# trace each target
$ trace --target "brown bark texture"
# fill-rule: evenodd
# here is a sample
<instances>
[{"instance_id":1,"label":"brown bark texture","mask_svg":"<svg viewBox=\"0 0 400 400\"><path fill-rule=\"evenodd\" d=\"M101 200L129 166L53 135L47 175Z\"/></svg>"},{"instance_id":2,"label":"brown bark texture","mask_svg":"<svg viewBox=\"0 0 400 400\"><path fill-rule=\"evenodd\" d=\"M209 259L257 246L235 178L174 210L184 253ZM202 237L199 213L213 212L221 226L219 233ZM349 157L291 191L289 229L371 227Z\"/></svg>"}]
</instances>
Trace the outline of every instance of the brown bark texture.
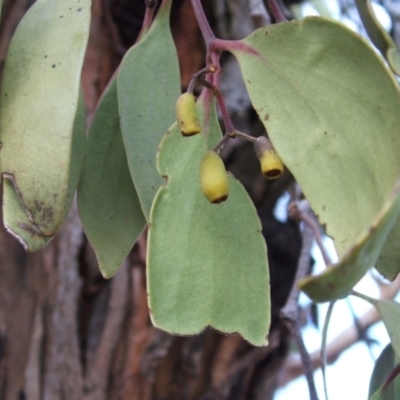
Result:
<instances>
[{"instance_id":1,"label":"brown bark texture","mask_svg":"<svg viewBox=\"0 0 400 400\"><path fill-rule=\"evenodd\" d=\"M255 348L236 335L226 336L209 329L194 337L177 337L153 328L147 306L145 274L146 234L142 235L115 277L107 281L101 277L94 254L85 237L74 205L57 237L41 251L31 254L26 253L18 242L0 226L0 399L9 400L25 399L30 400L153 400L271 399L291 341L290 334L279 318L279 310L284 304L292 286L301 245L298 228L293 222L281 223L273 217L272 211L277 199L293 181L288 172L279 181L268 183L262 177L251 148L239 141L225 149L225 158L230 170L242 181L258 208L269 249L273 308L273 323L267 348ZM133 43L140 30L145 8L143 0L93 0L91 30L82 76L85 101L89 119L104 88L127 50ZM183 88L187 86L193 74L204 66L205 49L189 0L174 0L171 24L180 60ZM222 89L237 128L255 135L262 134L262 129L247 98L237 65L227 56L223 61ZM204 7L213 28L220 38L241 38L256 28L245 1L204 1ZM34 0L5 0L0 31L0 61L2 66L10 39L18 23Z\"/></svg>"}]
</instances>

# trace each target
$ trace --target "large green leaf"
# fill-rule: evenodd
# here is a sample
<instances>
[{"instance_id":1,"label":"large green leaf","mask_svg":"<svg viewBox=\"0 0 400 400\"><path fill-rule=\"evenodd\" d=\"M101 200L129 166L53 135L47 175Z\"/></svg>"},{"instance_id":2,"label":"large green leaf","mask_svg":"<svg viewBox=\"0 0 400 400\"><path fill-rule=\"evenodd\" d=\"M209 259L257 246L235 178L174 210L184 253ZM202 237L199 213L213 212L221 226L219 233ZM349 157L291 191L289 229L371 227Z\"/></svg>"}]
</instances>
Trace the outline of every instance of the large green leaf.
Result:
<instances>
[{"instance_id":1,"label":"large green leaf","mask_svg":"<svg viewBox=\"0 0 400 400\"><path fill-rule=\"evenodd\" d=\"M393 40L381 24L375 14L370 0L355 0L355 4L358 10L361 19L370 39L387 61L393 72L400 76L400 54Z\"/></svg>"},{"instance_id":2,"label":"large green leaf","mask_svg":"<svg viewBox=\"0 0 400 400\"><path fill-rule=\"evenodd\" d=\"M389 343L382 352L376 362L374 368L370 381L369 390L369 400L396 400L400 398L400 377L398 377L390 384L386 390L382 390L382 386L393 370L399 363L399 359L396 355L391 344Z\"/></svg>"},{"instance_id":3,"label":"large green leaf","mask_svg":"<svg viewBox=\"0 0 400 400\"><path fill-rule=\"evenodd\" d=\"M339 23L322 18L312 17L303 20L279 24L258 30L240 42L216 42L220 48L231 51L238 59L251 100L280 156L299 182L312 207L334 240L340 256L350 261L344 269L348 275L347 284L352 287L377 257L391 225L385 214L396 220L398 211L393 191L400 173L400 96L396 80L371 47L360 37ZM371 225L379 231L372 240L366 239ZM343 293L332 290L326 300L342 297ZM360 254L369 265L361 267ZM389 210L392 201L396 204L395 209ZM378 228L380 217L384 226ZM358 247L363 243L367 246L362 249Z\"/></svg>"},{"instance_id":4,"label":"large green leaf","mask_svg":"<svg viewBox=\"0 0 400 400\"><path fill-rule=\"evenodd\" d=\"M167 179L158 192L151 211L148 244L148 282L149 304L154 325L171 333L187 335L200 333L207 325L226 333L238 332L247 340L256 345L265 345L270 321L269 277L265 243L261 233L261 226L253 204L241 184L229 175L230 194L227 201L218 205L209 203L200 190L199 164L204 153L222 137L213 105L212 114L206 107L202 124L203 132L190 138L182 136L176 123L163 139L158 159L159 173ZM204 98L200 103L199 114L203 115L203 100L207 107L207 102Z\"/></svg>"},{"instance_id":5,"label":"large green leaf","mask_svg":"<svg viewBox=\"0 0 400 400\"><path fill-rule=\"evenodd\" d=\"M9 48L5 65L1 100L0 121L1 140L3 144L2 151L1 168L3 176L11 181L14 187L13 200L6 200L4 212L4 221L9 221L8 230L15 233L29 250L36 249L40 241L46 241L54 235L64 219L72 200L82 163L84 148L84 115L79 107L80 75L89 32L90 12L90 0L38 0L26 14L16 30ZM6 186L5 193L11 193L10 181ZM25 236L20 233L22 225ZM38 243L37 236L43 237ZM35 239L30 233L35 232Z\"/></svg>"},{"instance_id":6,"label":"large green leaf","mask_svg":"<svg viewBox=\"0 0 400 400\"><path fill-rule=\"evenodd\" d=\"M109 278L116 272L127 255L146 224L132 180L130 175L120 129L117 96L117 86L116 79L113 79L103 95L96 110L88 132L88 144L87 154L81 179L78 189L78 209L85 232L93 248L99 263L100 270L105 278Z\"/></svg>"},{"instance_id":7,"label":"large green leaf","mask_svg":"<svg viewBox=\"0 0 400 400\"><path fill-rule=\"evenodd\" d=\"M149 31L142 35L141 40L129 50L122 61L118 77L118 91L119 109L121 120L121 127L130 170L139 198L144 215L148 218L152 202L156 193L162 182L156 168L156 156L157 148L161 139L175 119L175 103L180 93L180 80L178 58L169 27L170 2L163 2Z\"/></svg>"}]
</instances>

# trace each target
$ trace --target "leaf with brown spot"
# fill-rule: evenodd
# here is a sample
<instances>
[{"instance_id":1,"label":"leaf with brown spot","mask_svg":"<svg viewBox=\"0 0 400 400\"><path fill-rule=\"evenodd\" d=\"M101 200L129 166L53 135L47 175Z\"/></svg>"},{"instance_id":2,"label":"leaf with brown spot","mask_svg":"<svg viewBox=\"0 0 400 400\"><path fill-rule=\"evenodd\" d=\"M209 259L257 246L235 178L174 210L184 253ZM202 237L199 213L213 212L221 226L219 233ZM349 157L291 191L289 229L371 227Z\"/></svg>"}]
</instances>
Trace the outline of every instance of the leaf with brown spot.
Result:
<instances>
[{"instance_id":1,"label":"leaf with brown spot","mask_svg":"<svg viewBox=\"0 0 400 400\"><path fill-rule=\"evenodd\" d=\"M80 78L83 59L89 33L90 11L91 0L76 0L67 2L63 0L38 0L28 11L20 23L12 39L5 64L4 71L0 116L0 128L2 145L1 172L6 179L12 178L4 192L11 197L5 200L4 218L7 222L7 230L18 232L20 227L30 225L31 228L23 232L37 232L46 239L53 236L64 220L73 198L83 161L85 142L84 132L85 112L80 99ZM30 234L24 238L21 234L20 238L30 250L37 249L37 242L30 244ZM82 10L77 14L70 6L78 1ZM22 210L26 216L25 220L17 218ZM15 194L10 194L13 185ZM60 21L59 15L65 16Z\"/></svg>"},{"instance_id":2,"label":"leaf with brown spot","mask_svg":"<svg viewBox=\"0 0 400 400\"><path fill-rule=\"evenodd\" d=\"M45 234L40 227L36 225L29 210L25 208L24 198L15 184L14 175L3 173L3 185L4 190L3 197L3 217L5 228L10 233L18 239L25 249L32 252L38 250L50 241L56 233L56 231ZM83 96L80 91L77 113L75 117L72 140L71 158L68 173L68 182L67 193L61 215L61 219L64 220L71 206L82 168L85 154L85 123L86 113L83 101ZM34 200L34 204L41 221L53 221L54 217L54 209L42 200ZM50 200L57 202L59 197L59 193L53 193Z\"/></svg>"},{"instance_id":3,"label":"leaf with brown spot","mask_svg":"<svg viewBox=\"0 0 400 400\"><path fill-rule=\"evenodd\" d=\"M376 262L385 240L400 212L397 193L400 174L400 91L394 76L371 46L341 23L318 17L309 17L302 20L276 24L258 30L239 42L220 43L220 48L231 51L238 60L253 105L256 110L265 109L259 115L278 154L299 183L307 199L334 242L340 257L340 263L323 273L320 277L309 278L302 283L302 287L315 301L327 301L346 295L368 269ZM268 121L262 120L266 110L269 115ZM335 286L329 290L328 282Z\"/></svg>"}]
</instances>

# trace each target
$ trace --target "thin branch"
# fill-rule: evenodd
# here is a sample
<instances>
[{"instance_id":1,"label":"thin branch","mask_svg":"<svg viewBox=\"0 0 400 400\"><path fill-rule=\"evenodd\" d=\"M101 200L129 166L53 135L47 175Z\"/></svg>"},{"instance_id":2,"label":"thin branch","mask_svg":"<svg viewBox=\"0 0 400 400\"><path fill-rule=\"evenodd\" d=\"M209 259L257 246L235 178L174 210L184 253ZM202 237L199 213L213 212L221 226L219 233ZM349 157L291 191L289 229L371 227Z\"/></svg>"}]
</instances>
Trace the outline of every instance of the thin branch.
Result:
<instances>
[{"instance_id":1,"label":"thin branch","mask_svg":"<svg viewBox=\"0 0 400 400\"><path fill-rule=\"evenodd\" d=\"M222 139L217 143L213 149L215 152L219 151L222 147L229 139L233 139L237 137L238 136L242 137L249 141L253 143L256 142L256 138L242 132L235 130L231 131L233 132L226 132Z\"/></svg>"},{"instance_id":2,"label":"thin branch","mask_svg":"<svg viewBox=\"0 0 400 400\"><path fill-rule=\"evenodd\" d=\"M322 241L321 229L306 199L301 201L292 201L289 205L288 211L289 211L290 218L299 221L301 221L310 226L314 233L315 239L320 250L325 264L327 266L333 263L332 262L326 251L325 247Z\"/></svg>"},{"instance_id":3,"label":"thin branch","mask_svg":"<svg viewBox=\"0 0 400 400\"><path fill-rule=\"evenodd\" d=\"M352 289L351 294L364 300L368 302L373 305L375 304L376 300L376 299L370 297L357 291L353 290Z\"/></svg>"},{"instance_id":4,"label":"thin branch","mask_svg":"<svg viewBox=\"0 0 400 400\"><path fill-rule=\"evenodd\" d=\"M334 363L341 353L359 341L359 336L356 327L352 326L340 334L327 345L326 357L328 365ZM289 357L287 360L280 379L279 386L285 386L287 383L303 374L303 367L302 360L297 357ZM375 307L370 307L372 308L359 318L359 323L362 329L366 330L376 323L380 321L381 317ZM385 290L381 292L380 300L385 300L394 298L400 289L400 275L394 282L385 286ZM318 350L311 354L312 367L315 370L321 367L322 363L321 352Z\"/></svg>"},{"instance_id":5,"label":"thin branch","mask_svg":"<svg viewBox=\"0 0 400 400\"><path fill-rule=\"evenodd\" d=\"M192 77L187 90L188 93L193 93L195 85L199 80L202 77L206 74L210 73L212 74L220 71L220 67L216 65L211 64L206 67L202 69L192 76Z\"/></svg>"},{"instance_id":6,"label":"thin branch","mask_svg":"<svg viewBox=\"0 0 400 400\"><path fill-rule=\"evenodd\" d=\"M226 132L234 132L235 130L234 126L232 121L227 107L221 92L219 88L215 85L210 83L206 79L199 77L198 80L200 82L206 87L212 91L216 99L221 112L222 117Z\"/></svg>"},{"instance_id":7,"label":"thin branch","mask_svg":"<svg viewBox=\"0 0 400 400\"><path fill-rule=\"evenodd\" d=\"M304 368L304 371L309 391L310 396L310 400L318 400L318 397L315 385L313 374L313 370L310 355L307 350L304 343L301 333L301 328L297 319L296 321L291 321L289 326L294 336Z\"/></svg>"},{"instance_id":8,"label":"thin branch","mask_svg":"<svg viewBox=\"0 0 400 400\"><path fill-rule=\"evenodd\" d=\"M347 296L346 301L351 313L355 327L356 327L360 340L364 341L367 347L372 360L372 361L376 361L371 348L371 344L374 343L374 340L370 338L367 334L367 333L360 325L358 319L350 301L349 296L348 298Z\"/></svg>"},{"instance_id":9,"label":"thin branch","mask_svg":"<svg viewBox=\"0 0 400 400\"><path fill-rule=\"evenodd\" d=\"M257 140L258 139L245 133L241 132L237 130L232 131L234 132L230 132L230 136L233 138L239 136L243 138L252 143L255 143Z\"/></svg>"},{"instance_id":10,"label":"thin branch","mask_svg":"<svg viewBox=\"0 0 400 400\"><path fill-rule=\"evenodd\" d=\"M308 386L310 395L310 400L314 400L318 399L313 376L313 368L310 356L305 346L301 335L299 323L299 312L298 299L300 292L297 285L298 281L308 274L310 263L310 252L314 238L314 233L312 228L308 225L304 225L302 235L302 245L295 281L288 299L284 307L281 311L281 315L284 322L288 327L292 333L296 341L301 358L303 369L306 376Z\"/></svg>"},{"instance_id":11,"label":"thin branch","mask_svg":"<svg viewBox=\"0 0 400 400\"><path fill-rule=\"evenodd\" d=\"M231 137L230 136L228 133L225 133L225 134L219 142L214 146L213 150L214 152L218 152L226 143Z\"/></svg>"},{"instance_id":12,"label":"thin branch","mask_svg":"<svg viewBox=\"0 0 400 400\"><path fill-rule=\"evenodd\" d=\"M326 251L325 247L322 241L321 231L319 226L315 219L308 213L306 212L301 212L299 215L300 218L304 223L309 225L313 230L315 237L315 239L320 250L325 264L327 266L332 264L332 262Z\"/></svg>"},{"instance_id":13,"label":"thin branch","mask_svg":"<svg viewBox=\"0 0 400 400\"><path fill-rule=\"evenodd\" d=\"M300 280L308 274L310 267L310 259L311 261L310 251L312 247L314 239L314 234L312 229L308 225L304 225L302 233L302 244L301 251L298 263L297 271L294 283L288 299L284 307L281 311L281 315L285 318L296 320L298 317L298 301L300 290L297 285Z\"/></svg>"},{"instance_id":14,"label":"thin branch","mask_svg":"<svg viewBox=\"0 0 400 400\"><path fill-rule=\"evenodd\" d=\"M359 341L358 333L354 326L351 327L338 336L327 345L326 354L326 361L328 365L334 363L341 353ZM291 357L287 359L279 384L282 387L292 380L295 379L303 374L303 366L302 359L296 357ZM359 319L360 324L365 330L380 320L379 313L373 308ZM321 367L323 362L320 350L317 350L310 355L313 371Z\"/></svg>"}]
</instances>

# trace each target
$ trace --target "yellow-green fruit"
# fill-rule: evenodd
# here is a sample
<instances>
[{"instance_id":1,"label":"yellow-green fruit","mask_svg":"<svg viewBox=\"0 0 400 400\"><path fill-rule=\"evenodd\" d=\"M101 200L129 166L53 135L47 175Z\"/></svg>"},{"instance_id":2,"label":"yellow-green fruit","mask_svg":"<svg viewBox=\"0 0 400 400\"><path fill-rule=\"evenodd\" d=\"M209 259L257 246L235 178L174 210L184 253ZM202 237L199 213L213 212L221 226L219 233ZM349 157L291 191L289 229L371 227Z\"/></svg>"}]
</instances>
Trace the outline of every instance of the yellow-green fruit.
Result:
<instances>
[{"instance_id":1,"label":"yellow-green fruit","mask_svg":"<svg viewBox=\"0 0 400 400\"><path fill-rule=\"evenodd\" d=\"M194 95L190 93L183 93L178 99L176 103L176 109L177 119L181 132L185 136L190 136L199 133L201 130L197 113L196 104L196 99Z\"/></svg>"},{"instance_id":2,"label":"yellow-green fruit","mask_svg":"<svg viewBox=\"0 0 400 400\"><path fill-rule=\"evenodd\" d=\"M228 198L229 192L228 178L223 161L217 153L213 151L207 151L202 158L200 165L200 174L201 188L206 198L212 203L218 204L224 201Z\"/></svg>"},{"instance_id":3,"label":"yellow-green fruit","mask_svg":"<svg viewBox=\"0 0 400 400\"><path fill-rule=\"evenodd\" d=\"M256 141L254 144L254 148L257 156L260 160L262 173L269 179L275 179L281 176L284 170L284 166L281 159L275 151L271 143L267 137L261 136Z\"/></svg>"}]
</instances>

